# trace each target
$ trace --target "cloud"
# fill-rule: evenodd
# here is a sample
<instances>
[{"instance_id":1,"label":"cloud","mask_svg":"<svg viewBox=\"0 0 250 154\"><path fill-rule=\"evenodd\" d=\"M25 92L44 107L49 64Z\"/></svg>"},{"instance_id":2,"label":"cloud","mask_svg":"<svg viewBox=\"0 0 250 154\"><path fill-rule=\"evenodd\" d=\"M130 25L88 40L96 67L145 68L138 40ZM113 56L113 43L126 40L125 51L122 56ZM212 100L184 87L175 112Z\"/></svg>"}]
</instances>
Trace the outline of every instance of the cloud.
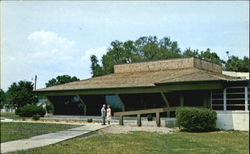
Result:
<instances>
[{"instance_id":1,"label":"cloud","mask_svg":"<svg viewBox=\"0 0 250 154\"><path fill-rule=\"evenodd\" d=\"M74 75L80 77L78 73L80 69L83 69L84 65L81 59L83 54L81 50L77 49L74 41L60 35L54 32L52 32L41 30L42 31L31 32L26 38L24 46L28 48L23 49L19 52L8 52L4 59L5 69L4 68L5 73L8 78L4 77L4 90L13 82L17 82L21 80L29 80L35 76L33 75L38 75L38 88L44 87L44 83L50 79L59 75L67 74Z\"/></svg>"},{"instance_id":2,"label":"cloud","mask_svg":"<svg viewBox=\"0 0 250 154\"><path fill-rule=\"evenodd\" d=\"M28 47L19 51L21 52L9 52L5 55L4 64L4 71L5 75L3 79L4 83L3 86L6 91L8 87L13 82L17 82L21 80L31 80L36 74L38 77L37 84L37 88L42 88L48 80L57 76L67 74L72 76L76 76L81 79L83 79L91 77L90 60L90 56L94 54L100 59L107 51L107 46L102 46L85 50L80 49L74 41L67 38L57 33L48 31L41 30L42 31L33 32L26 36L27 39L25 40L23 46Z\"/></svg>"},{"instance_id":3,"label":"cloud","mask_svg":"<svg viewBox=\"0 0 250 154\"><path fill-rule=\"evenodd\" d=\"M82 60L86 61L84 60L90 60L90 56L93 55L97 56L98 60L102 60L101 59L104 54L106 54L107 50L107 47L106 46L102 46L102 47L95 48L91 48L84 52L84 57L83 55Z\"/></svg>"},{"instance_id":4,"label":"cloud","mask_svg":"<svg viewBox=\"0 0 250 154\"><path fill-rule=\"evenodd\" d=\"M54 32L53 32L41 30L40 31L36 31L29 34L27 37L31 44L29 50L30 48L30 53L25 53L27 54L25 58L22 59L27 59L26 63L32 64L43 65L43 67L48 66L52 66L60 63L67 62L73 59L74 54L79 54L81 53L77 53L74 45L75 43L74 41L60 35Z\"/></svg>"},{"instance_id":5,"label":"cloud","mask_svg":"<svg viewBox=\"0 0 250 154\"><path fill-rule=\"evenodd\" d=\"M32 32L27 38L27 39L32 41L36 43L41 46L46 47L57 47L68 48L73 45L74 45L75 42L65 37L62 37L58 35L58 34L54 32L50 32L42 30L34 32Z\"/></svg>"}]
</instances>

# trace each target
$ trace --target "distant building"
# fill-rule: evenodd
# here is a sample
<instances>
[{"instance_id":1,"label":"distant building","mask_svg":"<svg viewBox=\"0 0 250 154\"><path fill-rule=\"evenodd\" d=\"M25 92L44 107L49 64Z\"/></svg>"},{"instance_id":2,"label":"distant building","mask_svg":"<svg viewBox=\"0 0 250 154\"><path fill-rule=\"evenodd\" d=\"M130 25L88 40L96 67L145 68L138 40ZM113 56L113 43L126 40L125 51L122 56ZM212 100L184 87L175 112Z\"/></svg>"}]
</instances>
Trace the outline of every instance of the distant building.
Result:
<instances>
[{"instance_id":1,"label":"distant building","mask_svg":"<svg viewBox=\"0 0 250 154\"><path fill-rule=\"evenodd\" d=\"M238 77L242 79L249 79L249 72L241 72L227 71L222 71L222 74L229 76L236 77Z\"/></svg>"},{"instance_id":2,"label":"distant building","mask_svg":"<svg viewBox=\"0 0 250 154\"><path fill-rule=\"evenodd\" d=\"M1 108L1 112L15 112L16 109L7 105L4 105L2 109Z\"/></svg>"},{"instance_id":3,"label":"distant building","mask_svg":"<svg viewBox=\"0 0 250 154\"><path fill-rule=\"evenodd\" d=\"M196 106L210 108L217 111L218 115L217 125L219 128L249 130L249 104L248 100L249 96L248 80L228 75L222 74L222 68L220 65L194 58L179 58L174 59L134 63L114 65L114 73L102 76L55 86L36 90L36 93L45 96L54 106L54 114L69 114L92 115L98 115L102 104L110 104L115 111L126 111L142 109L185 106ZM170 116L174 116L173 112Z\"/></svg>"}]
</instances>

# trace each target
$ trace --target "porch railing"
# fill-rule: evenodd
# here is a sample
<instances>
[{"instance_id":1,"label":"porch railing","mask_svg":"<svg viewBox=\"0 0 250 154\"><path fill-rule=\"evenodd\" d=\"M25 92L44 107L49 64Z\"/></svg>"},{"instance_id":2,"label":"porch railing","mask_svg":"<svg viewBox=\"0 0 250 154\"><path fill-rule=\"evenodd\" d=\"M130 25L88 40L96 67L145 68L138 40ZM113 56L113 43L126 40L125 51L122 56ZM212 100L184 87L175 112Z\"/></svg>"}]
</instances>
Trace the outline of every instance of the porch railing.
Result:
<instances>
[{"instance_id":1,"label":"porch railing","mask_svg":"<svg viewBox=\"0 0 250 154\"><path fill-rule=\"evenodd\" d=\"M143 114L147 114L156 113L156 124L158 127L161 126L160 115L160 113L165 112L175 111L178 107L169 107L167 108L156 108L150 109L138 110L130 111L116 112L115 111L114 116L118 116L120 117L119 120L119 125L124 125L124 124L123 120L124 116L135 115L137 115L137 125L140 126L141 126L142 122L141 124L141 115ZM195 107L200 107L204 108L204 106L197 106ZM184 107L186 106L181 106Z\"/></svg>"}]
</instances>

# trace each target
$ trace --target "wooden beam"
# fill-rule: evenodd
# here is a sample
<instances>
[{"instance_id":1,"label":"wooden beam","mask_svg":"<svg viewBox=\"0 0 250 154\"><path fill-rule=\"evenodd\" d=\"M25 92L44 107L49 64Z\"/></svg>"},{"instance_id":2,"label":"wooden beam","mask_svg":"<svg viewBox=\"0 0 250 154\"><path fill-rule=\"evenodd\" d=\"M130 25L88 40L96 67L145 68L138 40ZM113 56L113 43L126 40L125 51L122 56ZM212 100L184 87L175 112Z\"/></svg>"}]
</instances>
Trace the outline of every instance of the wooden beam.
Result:
<instances>
[{"instance_id":1,"label":"wooden beam","mask_svg":"<svg viewBox=\"0 0 250 154\"><path fill-rule=\"evenodd\" d=\"M171 111L175 111L177 107L170 107L168 108L156 108L152 109L138 110L131 111L119 112L115 112L114 115L116 116L125 115L123 116L127 115L131 115L144 114L150 113L163 112Z\"/></svg>"},{"instance_id":2,"label":"wooden beam","mask_svg":"<svg viewBox=\"0 0 250 154\"><path fill-rule=\"evenodd\" d=\"M179 107L170 107L168 108L155 108L151 109L139 110L130 111L120 112L116 112L115 111L114 116L122 116L120 115L124 116L131 115L144 114L153 113L160 112L158 113L170 111L174 111ZM194 106L200 108L204 108L204 106ZM185 107L190 107L191 106L187 106ZM184 107L186 106L182 106Z\"/></svg>"},{"instance_id":3,"label":"wooden beam","mask_svg":"<svg viewBox=\"0 0 250 154\"><path fill-rule=\"evenodd\" d=\"M125 105L122 99L120 98L119 94L116 94L116 96L122 105L122 111L125 111Z\"/></svg>"},{"instance_id":4,"label":"wooden beam","mask_svg":"<svg viewBox=\"0 0 250 154\"><path fill-rule=\"evenodd\" d=\"M164 93L162 92L161 91L161 95L166 105L166 107L169 107L169 103Z\"/></svg>"},{"instance_id":5,"label":"wooden beam","mask_svg":"<svg viewBox=\"0 0 250 154\"><path fill-rule=\"evenodd\" d=\"M171 107L170 106L168 101L163 91L162 93L161 91L161 95L165 103L167 108ZM167 117L170 117L170 111L167 112Z\"/></svg>"},{"instance_id":6,"label":"wooden beam","mask_svg":"<svg viewBox=\"0 0 250 154\"><path fill-rule=\"evenodd\" d=\"M86 104L83 100L79 95L75 95L79 98L80 102L84 105L84 115L86 115L87 108Z\"/></svg>"}]
</instances>

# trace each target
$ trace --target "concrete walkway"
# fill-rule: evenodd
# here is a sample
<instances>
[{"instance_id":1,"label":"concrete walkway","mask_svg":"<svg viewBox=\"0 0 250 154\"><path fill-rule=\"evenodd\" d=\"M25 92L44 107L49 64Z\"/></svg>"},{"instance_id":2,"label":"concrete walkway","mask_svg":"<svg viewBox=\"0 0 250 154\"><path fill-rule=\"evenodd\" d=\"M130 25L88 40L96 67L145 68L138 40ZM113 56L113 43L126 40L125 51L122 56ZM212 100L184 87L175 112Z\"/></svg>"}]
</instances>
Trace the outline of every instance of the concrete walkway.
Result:
<instances>
[{"instance_id":1,"label":"concrete walkway","mask_svg":"<svg viewBox=\"0 0 250 154\"><path fill-rule=\"evenodd\" d=\"M1 153L14 152L14 151L25 150L29 149L34 148L45 146L52 144L53 144L69 139L82 135L86 134L86 135L91 132L101 129L108 126L109 125L93 124L84 124L84 126L79 127L71 129L65 131L61 131L54 133L46 134L32 137L28 139L24 139L6 142L5 143L1 143Z\"/></svg>"}]
</instances>

